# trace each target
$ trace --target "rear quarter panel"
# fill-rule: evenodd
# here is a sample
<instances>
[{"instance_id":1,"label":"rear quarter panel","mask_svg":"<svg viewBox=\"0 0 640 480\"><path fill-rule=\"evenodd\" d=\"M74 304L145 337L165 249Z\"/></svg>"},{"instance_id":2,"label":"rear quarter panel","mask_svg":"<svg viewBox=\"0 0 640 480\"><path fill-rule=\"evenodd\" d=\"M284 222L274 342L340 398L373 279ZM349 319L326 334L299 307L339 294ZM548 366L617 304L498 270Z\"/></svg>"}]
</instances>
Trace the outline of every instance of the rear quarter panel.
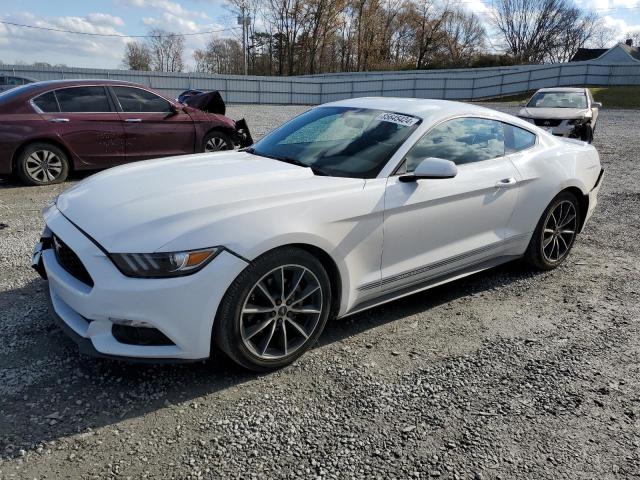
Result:
<instances>
[{"instance_id":1,"label":"rear quarter panel","mask_svg":"<svg viewBox=\"0 0 640 480\"><path fill-rule=\"evenodd\" d=\"M573 187L578 189L586 196L594 186L600 173L600 165L599 156L595 148L588 144L576 140L547 138L541 136L539 147L512 156L512 161L520 176L519 182L520 186L517 206L511 221L510 227L515 233L532 232L547 206L556 195L563 190Z\"/></svg>"}]
</instances>

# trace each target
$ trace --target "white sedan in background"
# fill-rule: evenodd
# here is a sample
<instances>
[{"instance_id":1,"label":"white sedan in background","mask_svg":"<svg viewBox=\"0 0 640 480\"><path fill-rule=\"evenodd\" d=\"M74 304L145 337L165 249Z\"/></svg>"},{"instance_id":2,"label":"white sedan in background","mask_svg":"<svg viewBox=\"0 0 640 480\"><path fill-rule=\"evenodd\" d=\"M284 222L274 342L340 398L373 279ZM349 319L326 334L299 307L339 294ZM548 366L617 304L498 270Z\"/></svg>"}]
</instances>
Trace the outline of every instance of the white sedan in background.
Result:
<instances>
[{"instance_id":1,"label":"white sedan in background","mask_svg":"<svg viewBox=\"0 0 640 480\"><path fill-rule=\"evenodd\" d=\"M592 143L599 114L602 104L594 101L591 91L587 88L559 87L544 88L537 91L518 113L519 117L544 129L557 136L573 138Z\"/></svg>"},{"instance_id":2,"label":"white sedan in background","mask_svg":"<svg viewBox=\"0 0 640 480\"><path fill-rule=\"evenodd\" d=\"M316 342L329 317L341 317L522 257L539 269L553 269L564 261L595 206L603 171L595 148L582 142L557 138L513 116L477 106L447 101L394 98L360 98L322 105L296 117L244 151L193 155L137 163L111 169L88 178L60 195L44 212L46 226L32 263L48 280L52 311L60 326L76 340L84 353L113 358L195 360L207 358L215 344L245 368L267 370L289 364Z\"/></svg>"}]
</instances>

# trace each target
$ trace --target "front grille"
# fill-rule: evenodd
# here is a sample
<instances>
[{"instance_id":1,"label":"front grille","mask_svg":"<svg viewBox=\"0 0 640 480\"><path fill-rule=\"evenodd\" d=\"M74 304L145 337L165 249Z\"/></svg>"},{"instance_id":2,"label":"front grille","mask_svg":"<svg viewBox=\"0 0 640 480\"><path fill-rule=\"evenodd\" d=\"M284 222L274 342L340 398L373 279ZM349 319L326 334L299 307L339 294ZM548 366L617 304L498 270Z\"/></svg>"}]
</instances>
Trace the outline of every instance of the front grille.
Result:
<instances>
[{"instance_id":1,"label":"front grille","mask_svg":"<svg viewBox=\"0 0 640 480\"><path fill-rule=\"evenodd\" d=\"M53 238L54 250L59 264L70 274L80 281L93 288L94 283L91 277L79 258L72 249L65 244L60 238L54 235Z\"/></svg>"},{"instance_id":2,"label":"front grille","mask_svg":"<svg viewBox=\"0 0 640 480\"><path fill-rule=\"evenodd\" d=\"M560 119L534 119L534 121L535 125L539 126L548 127L555 127L559 125L563 121Z\"/></svg>"}]
</instances>

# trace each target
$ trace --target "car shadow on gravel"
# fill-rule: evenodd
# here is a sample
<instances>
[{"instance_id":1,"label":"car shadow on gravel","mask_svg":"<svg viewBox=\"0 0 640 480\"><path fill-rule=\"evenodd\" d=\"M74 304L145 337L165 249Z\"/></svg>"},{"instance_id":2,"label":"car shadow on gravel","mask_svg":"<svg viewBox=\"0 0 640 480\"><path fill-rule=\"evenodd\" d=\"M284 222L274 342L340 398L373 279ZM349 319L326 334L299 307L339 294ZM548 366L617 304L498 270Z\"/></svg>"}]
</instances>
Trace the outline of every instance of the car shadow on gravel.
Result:
<instances>
[{"instance_id":1,"label":"car shadow on gravel","mask_svg":"<svg viewBox=\"0 0 640 480\"><path fill-rule=\"evenodd\" d=\"M47 312L46 284L39 280L32 280L25 287L0 294L0 309L5 309L13 319L23 318L19 339L8 345L0 338L0 395L0 458L18 457L21 449L36 449L47 443L75 435L86 435L94 429L107 426L117 427L119 422L168 408L197 408L198 399L258 379L261 375L242 370L217 351L205 362L157 365L135 364L98 359L80 355L75 344L54 325ZM328 324L316 349L331 344L470 294L506 285L514 281L537 275L516 262L468 277ZM22 313L24 299L29 299L29 311Z\"/></svg>"}]
</instances>

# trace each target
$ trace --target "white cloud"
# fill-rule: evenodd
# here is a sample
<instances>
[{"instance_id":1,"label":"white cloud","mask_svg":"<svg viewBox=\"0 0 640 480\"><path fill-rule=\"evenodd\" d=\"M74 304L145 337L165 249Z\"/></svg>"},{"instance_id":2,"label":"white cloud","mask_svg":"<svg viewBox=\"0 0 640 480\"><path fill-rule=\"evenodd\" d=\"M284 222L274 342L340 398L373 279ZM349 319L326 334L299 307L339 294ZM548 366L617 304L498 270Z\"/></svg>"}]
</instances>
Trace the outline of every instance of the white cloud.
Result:
<instances>
[{"instance_id":1,"label":"white cloud","mask_svg":"<svg viewBox=\"0 0 640 480\"><path fill-rule=\"evenodd\" d=\"M0 27L0 59L6 63L18 61L29 63L36 61L58 64L78 65L100 67L116 67L120 63L127 39L119 37L101 37L5 25ZM93 13L84 17L68 16L45 18L29 13L0 16L1 20L45 28L111 35L122 35L118 28L125 25L120 17L99 13ZM78 63L78 57L82 57L83 61Z\"/></svg>"},{"instance_id":2,"label":"white cloud","mask_svg":"<svg viewBox=\"0 0 640 480\"><path fill-rule=\"evenodd\" d=\"M205 13L201 11L190 10L186 9L179 3L168 0L118 0L119 5L141 8L149 8L159 10L173 15L185 17L198 18L206 20L210 17Z\"/></svg>"},{"instance_id":3,"label":"white cloud","mask_svg":"<svg viewBox=\"0 0 640 480\"><path fill-rule=\"evenodd\" d=\"M617 39L620 41L624 40L627 33L631 32L640 31L640 24L627 23L624 19L616 18L608 15L603 17L604 24L609 27L615 29L617 34Z\"/></svg>"}]
</instances>

